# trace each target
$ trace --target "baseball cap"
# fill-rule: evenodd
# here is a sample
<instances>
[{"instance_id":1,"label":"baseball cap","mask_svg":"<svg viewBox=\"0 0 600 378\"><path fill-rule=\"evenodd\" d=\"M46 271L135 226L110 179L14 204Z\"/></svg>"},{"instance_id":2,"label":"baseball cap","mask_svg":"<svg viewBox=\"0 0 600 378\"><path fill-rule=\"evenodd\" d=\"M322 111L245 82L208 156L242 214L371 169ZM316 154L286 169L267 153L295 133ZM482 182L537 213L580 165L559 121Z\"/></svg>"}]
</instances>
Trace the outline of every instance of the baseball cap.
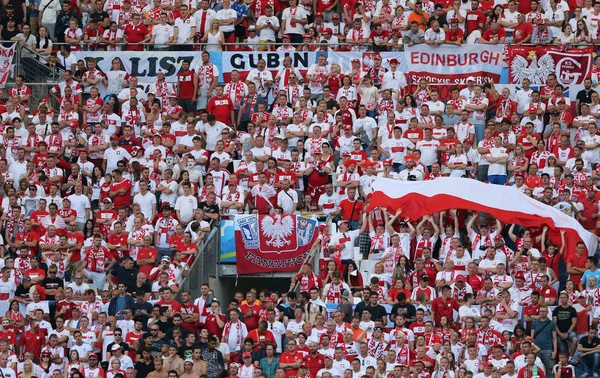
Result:
<instances>
[{"instance_id":1,"label":"baseball cap","mask_svg":"<svg viewBox=\"0 0 600 378\"><path fill-rule=\"evenodd\" d=\"M461 274L459 275L457 275L456 279L457 283L459 281L463 281L464 283L465 279L465 276Z\"/></svg>"},{"instance_id":2,"label":"baseball cap","mask_svg":"<svg viewBox=\"0 0 600 378\"><path fill-rule=\"evenodd\" d=\"M242 358L250 358L252 357L251 354L252 353L246 352L245 351L242 355Z\"/></svg>"}]
</instances>

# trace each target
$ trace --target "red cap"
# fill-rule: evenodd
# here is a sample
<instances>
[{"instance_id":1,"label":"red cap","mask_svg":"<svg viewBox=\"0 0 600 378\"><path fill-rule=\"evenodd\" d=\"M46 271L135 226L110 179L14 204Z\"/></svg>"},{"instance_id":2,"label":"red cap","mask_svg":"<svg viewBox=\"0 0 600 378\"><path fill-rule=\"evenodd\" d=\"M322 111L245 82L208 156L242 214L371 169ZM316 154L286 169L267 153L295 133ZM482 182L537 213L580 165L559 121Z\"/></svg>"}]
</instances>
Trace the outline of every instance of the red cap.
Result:
<instances>
[{"instance_id":1,"label":"red cap","mask_svg":"<svg viewBox=\"0 0 600 378\"><path fill-rule=\"evenodd\" d=\"M489 361L487 361L483 363L482 366L487 367L489 366L493 366L493 364Z\"/></svg>"},{"instance_id":2,"label":"red cap","mask_svg":"<svg viewBox=\"0 0 600 378\"><path fill-rule=\"evenodd\" d=\"M338 19L340 18L339 14L335 13L330 17L333 19Z\"/></svg>"},{"instance_id":3,"label":"red cap","mask_svg":"<svg viewBox=\"0 0 600 378\"><path fill-rule=\"evenodd\" d=\"M464 140L463 143L464 144L472 145L472 141L468 138Z\"/></svg>"},{"instance_id":4,"label":"red cap","mask_svg":"<svg viewBox=\"0 0 600 378\"><path fill-rule=\"evenodd\" d=\"M79 151L81 153L89 153L87 148L80 148Z\"/></svg>"},{"instance_id":5,"label":"red cap","mask_svg":"<svg viewBox=\"0 0 600 378\"><path fill-rule=\"evenodd\" d=\"M495 236L494 239L499 240L504 240L503 236L498 234L498 235Z\"/></svg>"},{"instance_id":6,"label":"red cap","mask_svg":"<svg viewBox=\"0 0 600 378\"><path fill-rule=\"evenodd\" d=\"M171 93L170 95L169 93L169 98L178 98L178 97L175 93Z\"/></svg>"},{"instance_id":7,"label":"red cap","mask_svg":"<svg viewBox=\"0 0 600 378\"><path fill-rule=\"evenodd\" d=\"M313 150L313 155L316 154L322 154L322 150L319 148L315 148L314 152Z\"/></svg>"},{"instance_id":8,"label":"red cap","mask_svg":"<svg viewBox=\"0 0 600 378\"><path fill-rule=\"evenodd\" d=\"M267 297L265 300L265 302L268 302L273 303L276 301L271 297Z\"/></svg>"},{"instance_id":9,"label":"red cap","mask_svg":"<svg viewBox=\"0 0 600 378\"><path fill-rule=\"evenodd\" d=\"M360 60L356 58L355 58L351 60L351 63L360 63Z\"/></svg>"},{"instance_id":10,"label":"red cap","mask_svg":"<svg viewBox=\"0 0 600 378\"><path fill-rule=\"evenodd\" d=\"M313 37L309 34L307 33L302 37L305 38L311 38Z\"/></svg>"},{"instance_id":11,"label":"red cap","mask_svg":"<svg viewBox=\"0 0 600 378\"><path fill-rule=\"evenodd\" d=\"M460 281L464 281L462 282L466 281L466 279L464 275L461 274L456 276L456 280L457 282Z\"/></svg>"},{"instance_id":12,"label":"red cap","mask_svg":"<svg viewBox=\"0 0 600 378\"><path fill-rule=\"evenodd\" d=\"M393 64L398 65L399 63L399 61L395 58L390 59L388 60L389 64Z\"/></svg>"},{"instance_id":13,"label":"red cap","mask_svg":"<svg viewBox=\"0 0 600 378\"><path fill-rule=\"evenodd\" d=\"M228 181L228 185L237 185L237 180L232 179Z\"/></svg>"},{"instance_id":14,"label":"red cap","mask_svg":"<svg viewBox=\"0 0 600 378\"><path fill-rule=\"evenodd\" d=\"M356 165L358 163L353 159L349 159L344 162L344 166L347 168L352 165Z\"/></svg>"},{"instance_id":15,"label":"red cap","mask_svg":"<svg viewBox=\"0 0 600 378\"><path fill-rule=\"evenodd\" d=\"M520 271L515 274L515 279L525 279L524 273L521 271Z\"/></svg>"},{"instance_id":16,"label":"red cap","mask_svg":"<svg viewBox=\"0 0 600 378\"><path fill-rule=\"evenodd\" d=\"M244 352L242 355L243 358L250 357L251 359L252 355L251 357L251 353L248 352Z\"/></svg>"},{"instance_id":17,"label":"red cap","mask_svg":"<svg viewBox=\"0 0 600 378\"><path fill-rule=\"evenodd\" d=\"M414 160L414 161L418 160L415 155L406 155L404 159L405 161L410 160Z\"/></svg>"},{"instance_id":18,"label":"red cap","mask_svg":"<svg viewBox=\"0 0 600 378\"><path fill-rule=\"evenodd\" d=\"M380 54L374 54L373 57L373 59L377 59L381 60L382 58Z\"/></svg>"},{"instance_id":19,"label":"red cap","mask_svg":"<svg viewBox=\"0 0 600 378\"><path fill-rule=\"evenodd\" d=\"M342 155L342 157L350 157L351 155L351 153L346 151L347 152L343 152Z\"/></svg>"},{"instance_id":20,"label":"red cap","mask_svg":"<svg viewBox=\"0 0 600 378\"><path fill-rule=\"evenodd\" d=\"M350 124L345 124L344 126L343 124L343 129L346 130L352 130L352 125Z\"/></svg>"},{"instance_id":21,"label":"red cap","mask_svg":"<svg viewBox=\"0 0 600 378\"><path fill-rule=\"evenodd\" d=\"M319 13L316 13L315 17L323 17L323 14L321 12L317 12Z\"/></svg>"},{"instance_id":22,"label":"red cap","mask_svg":"<svg viewBox=\"0 0 600 378\"><path fill-rule=\"evenodd\" d=\"M392 165L393 163L392 159L387 159L383 161L383 164L386 165Z\"/></svg>"},{"instance_id":23,"label":"red cap","mask_svg":"<svg viewBox=\"0 0 600 378\"><path fill-rule=\"evenodd\" d=\"M79 122L77 120L73 120L71 123L71 127L79 127Z\"/></svg>"},{"instance_id":24,"label":"red cap","mask_svg":"<svg viewBox=\"0 0 600 378\"><path fill-rule=\"evenodd\" d=\"M325 28L323 31L324 34L333 34L333 30L330 28Z\"/></svg>"},{"instance_id":25,"label":"red cap","mask_svg":"<svg viewBox=\"0 0 600 378\"><path fill-rule=\"evenodd\" d=\"M290 39L290 36L288 34L284 34L282 37L282 39Z\"/></svg>"}]
</instances>

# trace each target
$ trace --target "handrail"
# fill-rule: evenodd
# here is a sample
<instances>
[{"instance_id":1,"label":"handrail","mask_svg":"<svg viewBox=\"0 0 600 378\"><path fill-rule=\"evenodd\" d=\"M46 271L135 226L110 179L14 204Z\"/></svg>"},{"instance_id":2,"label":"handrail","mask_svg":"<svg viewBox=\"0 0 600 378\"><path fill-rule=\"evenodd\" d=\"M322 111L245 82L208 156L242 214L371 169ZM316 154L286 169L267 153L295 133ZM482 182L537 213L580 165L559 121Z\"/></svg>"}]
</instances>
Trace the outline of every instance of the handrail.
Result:
<instances>
[{"instance_id":1,"label":"handrail","mask_svg":"<svg viewBox=\"0 0 600 378\"><path fill-rule=\"evenodd\" d=\"M312 264L315 257L320 253L321 245L317 240L313 246L312 246L310 251L305 260L304 263L307 263ZM300 282L296 280L296 283L292 285L291 283L290 287L289 291L296 291ZM329 227L331 223L332 219L332 217L330 213L325 220L325 224ZM299 269L298 273L299 275L302 271L302 265ZM314 269L314 265L313 263L313 267Z\"/></svg>"},{"instance_id":2,"label":"handrail","mask_svg":"<svg viewBox=\"0 0 600 378\"><path fill-rule=\"evenodd\" d=\"M227 46L246 47L259 46L259 43L238 42L211 43L195 43L181 44L173 43L169 44L153 45L146 43L115 43L115 46L125 47L128 46L141 46L145 48L149 48L155 46L175 47L180 46L204 47L211 46ZM369 47L373 47L373 43L353 44L339 41L333 45L340 47L354 47L358 46L362 48ZM574 43L572 44L566 44L566 46L573 47L592 47L596 45L592 43ZM326 47L332 45L328 43L312 42L309 45L319 47L321 46ZM53 46L71 45L72 46L77 44L62 42L54 42ZM282 44L275 41L268 41L272 43L264 43L263 46L272 45L280 46ZM81 42L78 44L82 47L88 48L88 44ZM519 46L540 46L542 45L530 44L523 44ZM561 44L549 44L548 46L564 46ZM109 45L99 43L98 46L105 47ZM105 50L86 50L91 51L103 52ZM304 44L298 44L294 45L290 44L290 46L301 46ZM474 43L474 45L480 45L480 43ZM169 51L167 50L155 50L158 51ZM271 50L272 53L277 51ZM17 42L15 41L7 41L10 42Z\"/></svg>"},{"instance_id":3,"label":"handrail","mask_svg":"<svg viewBox=\"0 0 600 378\"><path fill-rule=\"evenodd\" d=\"M216 224L216 226L212 228L207 237L206 237L197 244L197 252L194 257L194 261L191 267L190 265L188 272L192 272L198 269L198 265L202 264L202 254L206 252L211 253L211 251L206 251L205 247L214 237L218 237L220 233L220 226ZM187 290L189 285L188 282L190 278L189 273L188 276L184 277L180 285L180 289L177 295L177 300L180 300L180 295L183 290Z\"/></svg>"}]
</instances>

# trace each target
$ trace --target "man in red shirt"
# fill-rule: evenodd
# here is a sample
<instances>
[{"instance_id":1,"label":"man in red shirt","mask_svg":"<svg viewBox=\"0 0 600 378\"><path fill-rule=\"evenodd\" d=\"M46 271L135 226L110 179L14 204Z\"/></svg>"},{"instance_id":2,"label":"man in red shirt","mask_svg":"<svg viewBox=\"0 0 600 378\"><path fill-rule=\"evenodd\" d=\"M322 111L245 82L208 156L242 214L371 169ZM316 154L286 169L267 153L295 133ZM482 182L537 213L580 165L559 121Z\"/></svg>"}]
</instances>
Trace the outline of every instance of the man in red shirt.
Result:
<instances>
[{"instance_id":1,"label":"man in red shirt","mask_svg":"<svg viewBox=\"0 0 600 378\"><path fill-rule=\"evenodd\" d=\"M112 171L113 181L114 179L109 195L112 200L114 204L114 208L119 209L123 207L129 207L131 204L131 193L132 185L130 180L123 177L122 170L116 169Z\"/></svg>"},{"instance_id":2,"label":"man in red shirt","mask_svg":"<svg viewBox=\"0 0 600 378\"><path fill-rule=\"evenodd\" d=\"M32 223L30 219L26 219L23 223L23 231L19 232L15 237L15 246L18 250L23 247L28 248L28 252L30 257L34 256L38 254L38 242L40 237L37 232L32 229Z\"/></svg>"},{"instance_id":3,"label":"man in red shirt","mask_svg":"<svg viewBox=\"0 0 600 378\"><path fill-rule=\"evenodd\" d=\"M67 286L64 290L64 295L65 299L58 302L56 308L56 316L62 316L64 319L69 320L72 318L72 310L78 305L72 301L73 295L73 289Z\"/></svg>"},{"instance_id":4,"label":"man in red shirt","mask_svg":"<svg viewBox=\"0 0 600 378\"><path fill-rule=\"evenodd\" d=\"M479 27L479 28L483 29L485 22L485 16L481 10L478 9L480 5L479 0L471 1L471 10L467 12L466 19L466 34L467 36Z\"/></svg>"},{"instance_id":5,"label":"man in red shirt","mask_svg":"<svg viewBox=\"0 0 600 378\"><path fill-rule=\"evenodd\" d=\"M319 348L319 343L315 341L311 341L309 345L309 352L304 358L305 363L309 370L311 376L316 377L319 370L324 369L324 356L318 352Z\"/></svg>"},{"instance_id":6,"label":"man in red shirt","mask_svg":"<svg viewBox=\"0 0 600 378\"><path fill-rule=\"evenodd\" d=\"M446 32L445 39L446 43L453 44L461 46L464 38L464 34L463 30L459 28L458 23L458 18L453 18L449 20L450 24L450 29Z\"/></svg>"},{"instance_id":7,"label":"man in red shirt","mask_svg":"<svg viewBox=\"0 0 600 378\"><path fill-rule=\"evenodd\" d=\"M243 303L239 308L244 316L244 322L249 332L257 328L259 320L260 305L256 303L256 299L255 295L253 291L248 291L246 294L246 303Z\"/></svg>"},{"instance_id":8,"label":"man in red shirt","mask_svg":"<svg viewBox=\"0 0 600 378\"><path fill-rule=\"evenodd\" d=\"M274 336L272 332L268 328L268 324L265 320L261 320L258 324L257 328L253 330L248 332L247 338L252 339L253 343L253 350L257 352L265 352L265 347L269 344L276 345L276 341Z\"/></svg>"},{"instance_id":9,"label":"man in red shirt","mask_svg":"<svg viewBox=\"0 0 600 378\"><path fill-rule=\"evenodd\" d=\"M114 226L114 232L108 236L107 247L115 260L119 260L124 257L128 254L128 236L123 230L123 225L119 222L115 222L113 228ZM111 200L107 198L103 201ZM139 258L139 250L138 252L138 260Z\"/></svg>"},{"instance_id":10,"label":"man in red shirt","mask_svg":"<svg viewBox=\"0 0 600 378\"><path fill-rule=\"evenodd\" d=\"M167 307L168 316L171 317L176 313L180 313L181 309L181 305L176 301L172 299L172 291L170 287L163 287L159 289L159 293L161 300L156 303L162 307Z\"/></svg>"},{"instance_id":11,"label":"man in red shirt","mask_svg":"<svg viewBox=\"0 0 600 378\"><path fill-rule=\"evenodd\" d=\"M216 96L211 97L208 102L207 110L210 114L214 114L217 121L219 121L229 126L235 126L234 121L235 117L234 110L234 106L230 96L224 96L224 85L216 85Z\"/></svg>"},{"instance_id":12,"label":"man in red shirt","mask_svg":"<svg viewBox=\"0 0 600 378\"><path fill-rule=\"evenodd\" d=\"M531 324L534 320L539 319L539 312L541 305L540 303L541 295L538 291L534 291L531 295L531 304L524 306L523 311L523 317L526 324L527 330L530 331ZM527 332L528 335L531 332Z\"/></svg>"},{"instance_id":13,"label":"man in red shirt","mask_svg":"<svg viewBox=\"0 0 600 378\"><path fill-rule=\"evenodd\" d=\"M10 325L10 320L6 319L3 319L2 324L2 328L0 331L0 340L7 340L9 345L16 345L17 339L16 335L13 331L11 326Z\"/></svg>"},{"instance_id":14,"label":"man in red shirt","mask_svg":"<svg viewBox=\"0 0 600 378\"><path fill-rule=\"evenodd\" d=\"M526 22L526 18L524 14L518 13L517 20L518 24L515 28L513 34L513 41L512 43L517 45L526 44L530 42L533 32L533 26L530 22Z\"/></svg>"},{"instance_id":15,"label":"man in red shirt","mask_svg":"<svg viewBox=\"0 0 600 378\"><path fill-rule=\"evenodd\" d=\"M456 300L452 298L452 291L450 286L446 285L442 287L442 296L435 298L432 302L432 317L434 320L436 325L439 326L440 322L442 316L446 316L452 323L453 318L454 320L453 313L454 310L458 311L460 306Z\"/></svg>"},{"instance_id":16,"label":"man in red shirt","mask_svg":"<svg viewBox=\"0 0 600 378\"><path fill-rule=\"evenodd\" d=\"M586 254L585 253L585 245L582 241L578 241L576 245L576 253L568 256L566 260L567 266L567 271L570 275L570 279L574 282L576 288L578 288L581 281L582 276L588 268L588 264L589 262Z\"/></svg>"},{"instance_id":17,"label":"man in red shirt","mask_svg":"<svg viewBox=\"0 0 600 378\"><path fill-rule=\"evenodd\" d=\"M220 303L214 299L210 306L210 313L206 317L204 324L204 326L207 330L209 334L214 334L221 338L222 338L223 330L227 321L227 317L221 312ZM199 306L194 306L197 308Z\"/></svg>"},{"instance_id":18,"label":"man in red shirt","mask_svg":"<svg viewBox=\"0 0 600 378\"><path fill-rule=\"evenodd\" d=\"M19 358L22 359L25 351L33 353L34 357L34 361L40 361L40 357L42 348L45 344L45 337L44 332L39 326L39 322L36 320L32 320L30 323L30 329L24 333L19 341L20 348L19 349Z\"/></svg>"},{"instance_id":19,"label":"man in red shirt","mask_svg":"<svg viewBox=\"0 0 600 378\"><path fill-rule=\"evenodd\" d=\"M144 48L142 44L150 41L151 37L146 26L141 22L141 14L134 14L132 23L126 26L123 34L125 43L129 45L126 46L126 50L131 51L143 51Z\"/></svg>"},{"instance_id":20,"label":"man in red shirt","mask_svg":"<svg viewBox=\"0 0 600 378\"><path fill-rule=\"evenodd\" d=\"M182 63L181 69L177 76L178 81L177 85L179 98L179 104L186 113L191 114L195 114L198 88L198 75L192 70L190 70L190 61L185 59Z\"/></svg>"},{"instance_id":21,"label":"man in red shirt","mask_svg":"<svg viewBox=\"0 0 600 378\"><path fill-rule=\"evenodd\" d=\"M293 376L297 376L298 369L303 358L300 353L296 351L297 345L296 341L290 338L287 343L287 351L281 354L279 358L279 365L285 372L286 378Z\"/></svg>"},{"instance_id":22,"label":"man in red shirt","mask_svg":"<svg viewBox=\"0 0 600 378\"><path fill-rule=\"evenodd\" d=\"M339 209L341 210L342 220L349 221L352 230L358 230L360 225L359 222L365 206L363 201L356 199L356 188L348 188L347 191L347 198L341 201L339 205Z\"/></svg>"}]
</instances>

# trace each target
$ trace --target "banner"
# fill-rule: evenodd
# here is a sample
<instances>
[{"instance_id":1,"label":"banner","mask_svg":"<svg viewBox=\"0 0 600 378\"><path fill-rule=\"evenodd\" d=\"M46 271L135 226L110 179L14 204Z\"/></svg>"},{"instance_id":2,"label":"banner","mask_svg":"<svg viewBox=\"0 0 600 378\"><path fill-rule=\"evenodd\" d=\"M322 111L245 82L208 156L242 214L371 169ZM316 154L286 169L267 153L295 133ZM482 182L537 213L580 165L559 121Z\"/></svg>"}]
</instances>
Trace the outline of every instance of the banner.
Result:
<instances>
[{"instance_id":1,"label":"banner","mask_svg":"<svg viewBox=\"0 0 600 378\"><path fill-rule=\"evenodd\" d=\"M264 58L266 65L266 69L269 70L274 78L283 66L283 61L286 56L292 57L292 66L300 71L304 76L311 65L317 63L318 55L328 55L324 52L318 54L315 52L246 52L236 51L234 52L222 52L222 61L223 81L228 82L231 78L231 70L239 70L241 80L245 80L248 74L251 70L256 68L259 60Z\"/></svg>"},{"instance_id":2,"label":"banner","mask_svg":"<svg viewBox=\"0 0 600 378\"><path fill-rule=\"evenodd\" d=\"M16 43L13 43L11 47L5 47L4 45L0 45L0 87L5 87L7 80L12 68L12 63L15 52Z\"/></svg>"},{"instance_id":3,"label":"banner","mask_svg":"<svg viewBox=\"0 0 600 378\"><path fill-rule=\"evenodd\" d=\"M340 65L342 74L346 74L352 71L352 60L359 59L361 63L361 70L365 73L374 65L374 55L380 55L382 58L382 66L388 69L390 68L389 64L389 60L393 59L397 59L399 63L397 70L404 73L408 72L408 68L402 52L382 52L378 53L374 52L330 52L328 55L328 64L336 64Z\"/></svg>"},{"instance_id":4,"label":"banner","mask_svg":"<svg viewBox=\"0 0 600 378\"><path fill-rule=\"evenodd\" d=\"M518 224L525 227L540 227L546 224L552 232L549 236L556 245L561 245L559 230L565 230L565 259L576 251L576 242L583 241L586 245L589 255L594 255L596 250L597 242L595 235L584 229L576 219L553 207L545 205L525 195L516 188L509 186L488 184L474 180L467 180L460 178L441 177L434 180L414 182L400 182L396 180L380 178L373 183L374 192L369 206L369 210L379 207L387 208L389 213L394 213L401 207L403 216L415 220L426 214L431 214L451 209L467 209L491 214L505 224Z\"/></svg>"},{"instance_id":5,"label":"banner","mask_svg":"<svg viewBox=\"0 0 600 378\"><path fill-rule=\"evenodd\" d=\"M112 64L112 60L116 58L121 61L121 69L138 78L140 83L152 83L156 81L157 72L161 71L165 73L167 82L177 82L177 74L181 68L181 63L185 60L191 61L191 69L196 70L201 64L201 52L171 51L146 51L142 52L126 51L79 51L73 53L77 59L83 59L90 57L95 58L98 66L103 72L107 72L111 70ZM221 52L211 52L211 62L219 68L219 81L223 81L221 58Z\"/></svg>"},{"instance_id":6,"label":"banner","mask_svg":"<svg viewBox=\"0 0 600 378\"><path fill-rule=\"evenodd\" d=\"M234 217L237 272L239 274L249 274L269 272L298 271L303 263L316 239L318 233L316 220L295 215L239 215Z\"/></svg>"},{"instance_id":7,"label":"banner","mask_svg":"<svg viewBox=\"0 0 600 378\"><path fill-rule=\"evenodd\" d=\"M521 84L525 78L529 79L532 84L546 84L547 76L552 73L556 74L558 83L564 85L579 84L583 84L584 79L590 77L593 63L593 47L582 47L542 46L538 47L534 46L509 46L507 55L509 71L509 84Z\"/></svg>"},{"instance_id":8,"label":"banner","mask_svg":"<svg viewBox=\"0 0 600 378\"><path fill-rule=\"evenodd\" d=\"M420 79L425 78L432 84L466 84L466 79L470 76L474 76L478 85L492 81L499 82L503 58L502 53L503 45L463 45L459 47L447 45L435 47L421 44L413 47L405 47L404 57L408 73L407 78L413 83L417 83Z\"/></svg>"}]
</instances>

